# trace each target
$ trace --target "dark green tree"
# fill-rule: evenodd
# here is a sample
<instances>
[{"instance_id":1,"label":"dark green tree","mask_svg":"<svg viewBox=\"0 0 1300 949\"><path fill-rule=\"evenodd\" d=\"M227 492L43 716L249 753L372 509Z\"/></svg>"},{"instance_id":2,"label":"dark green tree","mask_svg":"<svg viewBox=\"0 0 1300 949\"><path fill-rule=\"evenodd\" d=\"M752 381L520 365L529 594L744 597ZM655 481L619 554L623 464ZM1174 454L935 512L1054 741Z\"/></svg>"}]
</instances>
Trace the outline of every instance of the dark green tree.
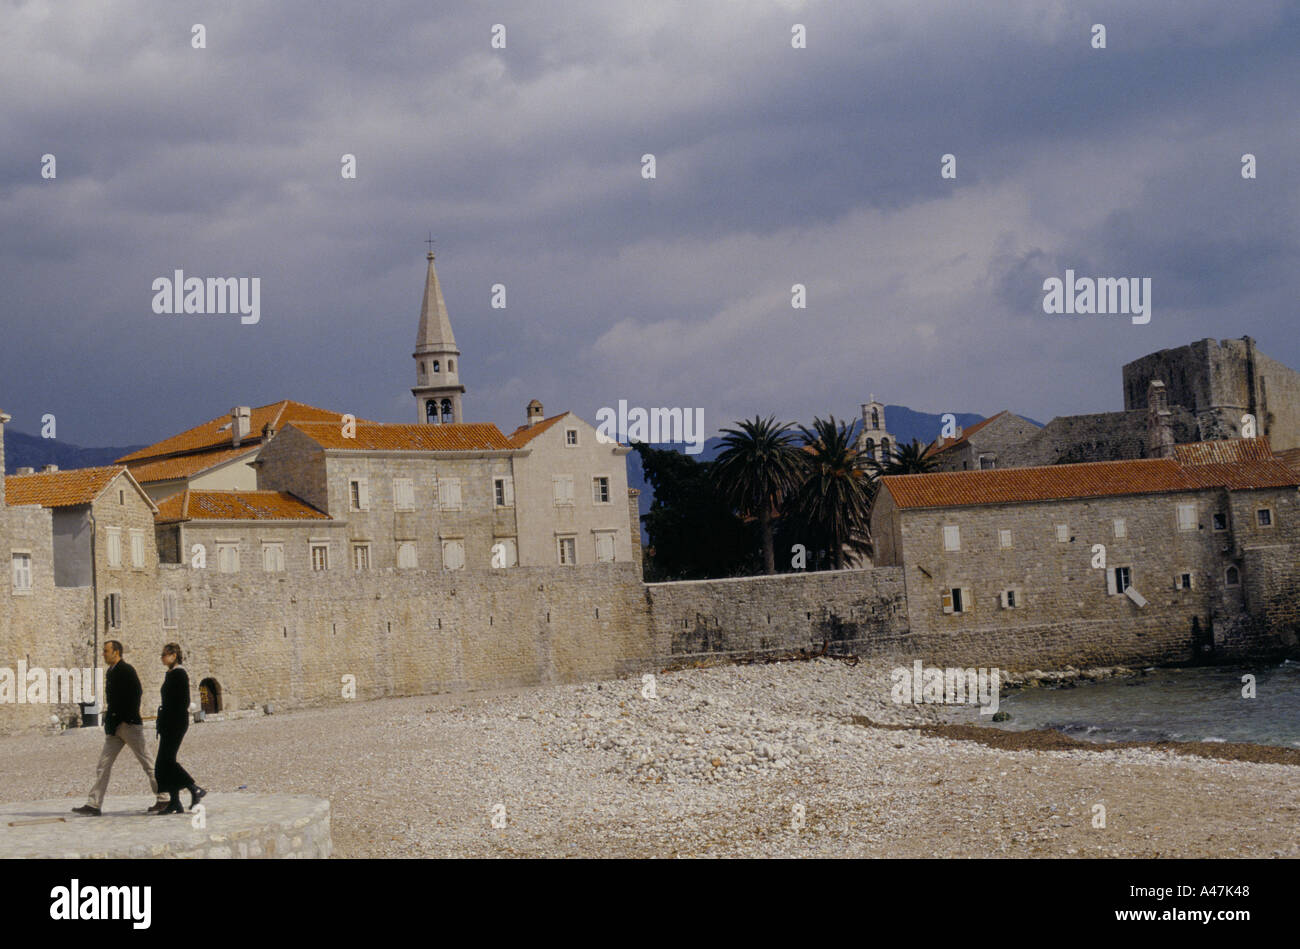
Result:
<instances>
[{"instance_id":1,"label":"dark green tree","mask_svg":"<svg viewBox=\"0 0 1300 949\"><path fill-rule=\"evenodd\" d=\"M851 424L836 421L833 415L829 419L815 418L811 428L799 426L804 442L805 478L791 497L788 509L795 521L809 536L808 548L819 551L818 561L826 561L834 569L843 568L849 553L869 555L871 551L870 526L871 479L855 447L854 429Z\"/></svg>"},{"instance_id":2,"label":"dark green tree","mask_svg":"<svg viewBox=\"0 0 1300 949\"><path fill-rule=\"evenodd\" d=\"M804 461L790 423L777 424L773 416L763 419L755 415L755 419L736 422L738 428L723 429L723 448L713 465L714 483L720 494L743 518L756 518L762 547L763 569L766 574L776 573L773 533L774 516L784 501L800 484L804 475Z\"/></svg>"}]
</instances>

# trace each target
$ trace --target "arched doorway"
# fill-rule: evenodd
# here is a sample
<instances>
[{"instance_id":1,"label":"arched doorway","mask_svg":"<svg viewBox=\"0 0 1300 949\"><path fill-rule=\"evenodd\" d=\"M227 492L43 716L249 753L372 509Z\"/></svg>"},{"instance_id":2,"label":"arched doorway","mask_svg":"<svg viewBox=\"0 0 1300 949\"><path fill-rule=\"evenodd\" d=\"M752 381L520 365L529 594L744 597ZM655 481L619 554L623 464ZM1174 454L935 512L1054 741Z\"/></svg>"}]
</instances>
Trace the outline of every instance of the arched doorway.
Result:
<instances>
[{"instance_id":1,"label":"arched doorway","mask_svg":"<svg viewBox=\"0 0 1300 949\"><path fill-rule=\"evenodd\" d=\"M201 708L205 714L214 714L221 711L221 689L216 679L208 677L202 680L199 685L200 702Z\"/></svg>"}]
</instances>

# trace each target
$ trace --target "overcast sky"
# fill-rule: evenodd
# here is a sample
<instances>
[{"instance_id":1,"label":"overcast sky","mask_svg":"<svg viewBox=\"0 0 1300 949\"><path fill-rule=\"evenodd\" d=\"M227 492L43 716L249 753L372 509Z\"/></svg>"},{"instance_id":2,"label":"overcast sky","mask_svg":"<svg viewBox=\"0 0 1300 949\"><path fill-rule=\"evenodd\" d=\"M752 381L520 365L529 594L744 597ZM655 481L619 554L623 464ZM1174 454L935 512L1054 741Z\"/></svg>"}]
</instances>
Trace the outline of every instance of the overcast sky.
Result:
<instances>
[{"instance_id":1,"label":"overcast sky","mask_svg":"<svg viewBox=\"0 0 1300 949\"><path fill-rule=\"evenodd\" d=\"M461 352L466 420L518 425L530 398L592 418L602 405L703 407L709 432L756 411L809 422L814 414L853 414L868 395L928 412L1016 410L1036 418L1122 408L1120 365L1145 353L1207 337L1255 336L1263 353L1300 368L1296 76L1300 7L1292 2L957 2L670 2L359 2L0 2L0 404L20 431L38 432L42 413L56 413L59 438L84 445L152 442L240 405L290 398L382 421L414 421L415 341L428 231ZM1047 316L1041 283L1069 267L1081 275L1151 277L1153 314L1144 327L1123 316ZM261 322L244 326L237 316L155 315L151 282L179 268L190 276L261 277ZM357 180L340 177L342 154L357 155ZM506 284L508 308L491 309L490 287ZM956 155L957 180L940 178L942 154ZM1257 156L1258 179L1242 179L1242 153ZM791 309L793 283L807 285L807 309ZM57 179L40 178L43 154L56 155ZM1106 49L1092 49L1092 23L1106 25ZM807 49L791 48L793 24L806 25ZM506 25L506 50L490 48L495 23ZM191 48L192 24L206 26L206 49ZM644 153L656 155L656 179L641 177Z\"/></svg>"}]
</instances>

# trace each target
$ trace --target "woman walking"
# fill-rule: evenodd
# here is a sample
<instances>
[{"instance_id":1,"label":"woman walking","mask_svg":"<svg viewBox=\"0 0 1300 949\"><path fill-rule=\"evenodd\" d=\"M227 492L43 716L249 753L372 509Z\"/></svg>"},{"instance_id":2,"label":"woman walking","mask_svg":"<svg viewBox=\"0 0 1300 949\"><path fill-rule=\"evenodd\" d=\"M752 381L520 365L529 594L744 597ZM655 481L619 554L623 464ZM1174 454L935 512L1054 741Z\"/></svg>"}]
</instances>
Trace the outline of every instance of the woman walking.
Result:
<instances>
[{"instance_id":1,"label":"woman walking","mask_svg":"<svg viewBox=\"0 0 1300 949\"><path fill-rule=\"evenodd\" d=\"M207 792L196 785L190 775L176 762L176 755L188 727L190 702L188 675L182 666L183 656L178 643L167 643L162 650L161 660L168 669L161 690L162 701L157 720L157 732L159 736L159 746L155 764L155 775L160 793L170 793L170 802L155 812L162 814L183 813L184 809L180 802L179 793L183 787L191 792L191 810Z\"/></svg>"}]
</instances>

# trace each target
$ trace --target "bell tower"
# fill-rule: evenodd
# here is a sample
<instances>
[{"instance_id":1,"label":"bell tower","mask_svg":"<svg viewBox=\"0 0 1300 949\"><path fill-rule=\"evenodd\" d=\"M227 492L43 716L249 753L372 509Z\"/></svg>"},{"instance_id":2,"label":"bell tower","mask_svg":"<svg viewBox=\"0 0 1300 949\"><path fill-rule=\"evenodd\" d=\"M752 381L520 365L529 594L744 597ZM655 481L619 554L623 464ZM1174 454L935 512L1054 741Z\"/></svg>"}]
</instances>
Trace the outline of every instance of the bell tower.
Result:
<instances>
[{"instance_id":1,"label":"bell tower","mask_svg":"<svg viewBox=\"0 0 1300 949\"><path fill-rule=\"evenodd\" d=\"M862 424L857 443L857 451L866 458L884 464L891 460L896 450L896 445L886 428L885 417L885 406L875 400L872 393L869 402L861 405Z\"/></svg>"},{"instance_id":2,"label":"bell tower","mask_svg":"<svg viewBox=\"0 0 1300 949\"><path fill-rule=\"evenodd\" d=\"M434 264L435 257L431 249L427 254L427 272L414 357L417 364L417 384L411 391L416 400L419 421L431 424L462 423L462 399L466 387L459 382L460 352L456 346L445 302Z\"/></svg>"}]
</instances>

